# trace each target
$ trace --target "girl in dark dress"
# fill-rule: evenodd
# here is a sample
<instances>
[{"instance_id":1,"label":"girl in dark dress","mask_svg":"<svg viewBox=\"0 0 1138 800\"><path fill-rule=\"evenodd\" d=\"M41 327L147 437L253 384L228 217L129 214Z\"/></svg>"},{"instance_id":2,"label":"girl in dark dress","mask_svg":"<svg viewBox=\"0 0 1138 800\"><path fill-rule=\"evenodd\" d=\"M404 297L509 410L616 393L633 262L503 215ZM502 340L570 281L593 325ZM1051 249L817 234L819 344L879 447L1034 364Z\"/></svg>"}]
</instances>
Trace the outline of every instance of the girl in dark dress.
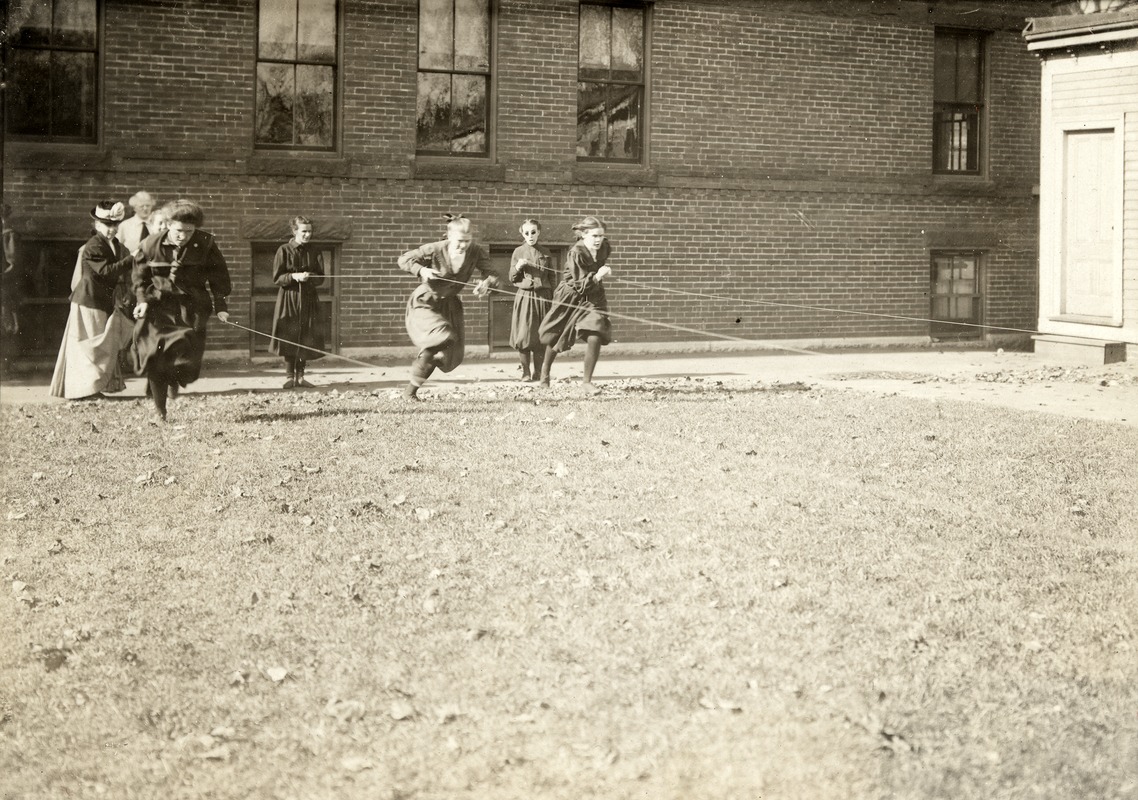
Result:
<instances>
[{"instance_id":1,"label":"girl in dark dress","mask_svg":"<svg viewBox=\"0 0 1138 800\"><path fill-rule=\"evenodd\" d=\"M540 325L539 337L545 348L541 374L541 386L549 387L551 367L557 353L569 350L578 338L586 342L583 385L590 393L599 391L591 381L601 346L612 341L612 333L603 281L612 271L606 264L611 252L605 233L605 224L599 219L588 215L572 228L579 239L566 256L562 279L554 292L551 309Z\"/></svg>"},{"instance_id":2,"label":"girl in dark dress","mask_svg":"<svg viewBox=\"0 0 1138 800\"><path fill-rule=\"evenodd\" d=\"M464 310L460 295L476 269L484 278L473 287L475 295L484 298L499 280L491 270L488 256L480 246L472 241L472 227L469 219L464 216L447 215L447 238L403 253L397 261L401 269L417 277L420 282L411 294L406 307L405 325L413 344L419 349L404 396L408 400L418 400L418 391L436 368L448 373L456 368L464 359Z\"/></svg>"},{"instance_id":3,"label":"girl in dark dress","mask_svg":"<svg viewBox=\"0 0 1138 800\"><path fill-rule=\"evenodd\" d=\"M165 230L150 236L140 244L141 257L131 275L136 299L133 349L136 373L146 376L156 412L155 422L166 421L167 395L176 396L179 389L198 379L205 349L207 321L213 311L223 323L229 320L226 299L232 289L227 265L212 235L199 229L205 217L200 207L190 200L176 200L164 207Z\"/></svg>"},{"instance_id":4,"label":"girl in dark dress","mask_svg":"<svg viewBox=\"0 0 1138 800\"><path fill-rule=\"evenodd\" d=\"M511 282L517 285L512 312L510 345L519 352L523 381L530 381L540 369L544 349L538 337L539 326L545 315L549 312L553 286L556 280L549 251L538 243L542 228L536 218L523 220L520 230L525 243L513 251L508 276Z\"/></svg>"},{"instance_id":5,"label":"girl in dark dress","mask_svg":"<svg viewBox=\"0 0 1138 800\"><path fill-rule=\"evenodd\" d=\"M309 245L313 228L311 220L302 216L296 216L291 223L293 238L278 249L274 261L274 281L279 288L274 311L270 351L284 357L287 370L287 378L284 384L285 389L314 386L305 377L306 362L320 358L324 347L323 330L319 314L319 300L316 288L324 283L324 266L320 253Z\"/></svg>"}]
</instances>

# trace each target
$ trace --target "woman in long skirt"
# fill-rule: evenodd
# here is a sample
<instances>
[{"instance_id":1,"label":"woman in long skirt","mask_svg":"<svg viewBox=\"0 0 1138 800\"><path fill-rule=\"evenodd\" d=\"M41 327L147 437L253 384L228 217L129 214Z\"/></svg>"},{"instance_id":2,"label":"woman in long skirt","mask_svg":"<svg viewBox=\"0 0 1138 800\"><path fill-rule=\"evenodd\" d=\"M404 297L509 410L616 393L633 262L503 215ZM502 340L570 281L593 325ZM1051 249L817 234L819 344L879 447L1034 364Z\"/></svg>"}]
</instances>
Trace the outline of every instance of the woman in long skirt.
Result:
<instances>
[{"instance_id":1,"label":"woman in long skirt","mask_svg":"<svg viewBox=\"0 0 1138 800\"><path fill-rule=\"evenodd\" d=\"M79 250L72 281L71 306L62 344L58 356L50 387L50 395L70 399L86 399L124 390L125 386L117 355L131 338L129 277L136 260L114 236L125 215L123 203L108 200L101 202L90 211L96 233Z\"/></svg>"},{"instance_id":2,"label":"woman in long skirt","mask_svg":"<svg viewBox=\"0 0 1138 800\"><path fill-rule=\"evenodd\" d=\"M131 276L136 298L133 354L136 372L147 377L155 409L155 422L166 420L168 392L172 395L199 377L206 341L207 320L214 311L222 322L228 322L227 299L232 287L227 265L212 235L199 229L205 218L200 206L190 200L176 200L162 209L167 226L162 235L153 235L140 244L141 258Z\"/></svg>"},{"instance_id":3,"label":"woman in long skirt","mask_svg":"<svg viewBox=\"0 0 1138 800\"><path fill-rule=\"evenodd\" d=\"M512 311L510 344L519 354L522 372L522 381L529 381L540 371L543 349L539 337L539 326L549 310L553 286L556 280L549 251L538 243L541 233L541 226L536 218L525 219L519 229L525 243L517 248L512 254L508 277L517 286Z\"/></svg>"},{"instance_id":4,"label":"woman in long skirt","mask_svg":"<svg viewBox=\"0 0 1138 800\"><path fill-rule=\"evenodd\" d=\"M305 387L310 388L314 385L305 379L306 362L323 357L324 341L323 330L319 313L319 300L316 288L324 282L324 267L320 253L309 245L313 228L311 220L302 216L296 216L291 223L293 238L278 249L274 261L274 281L279 288L274 311L269 350L283 357L286 363L287 377L283 388Z\"/></svg>"}]
</instances>

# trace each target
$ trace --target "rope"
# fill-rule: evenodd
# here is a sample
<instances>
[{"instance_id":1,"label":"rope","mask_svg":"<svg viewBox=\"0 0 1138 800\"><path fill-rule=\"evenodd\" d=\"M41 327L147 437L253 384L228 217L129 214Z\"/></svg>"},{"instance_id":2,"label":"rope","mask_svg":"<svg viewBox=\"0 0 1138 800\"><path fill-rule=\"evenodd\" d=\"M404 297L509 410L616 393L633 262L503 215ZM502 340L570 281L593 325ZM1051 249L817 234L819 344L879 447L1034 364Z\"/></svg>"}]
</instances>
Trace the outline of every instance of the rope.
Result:
<instances>
[{"instance_id":1,"label":"rope","mask_svg":"<svg viewBox=\"0 0 1138 800\"><path fill-rule=\"evenodd\" d=\"M752 300L741 298L735 298L675 289L655 284L647 284L627 279L613 277L616 281L633 286L694 297L746 304L823 311L840 314L846 314L909 321L953 325L1003 331L1033 334L1042 334L1040 331L984 324L945 320L936 320L918 317L914 317L801 304L786 303L764 300ZM1069 334L1070 338L1082 338L1095 341L1094 337Z\"/></svg>"},{"instance_id":2,"label":"rope","mask_svg":"<svg viewBox=\"0 0 1138 800\"><path fill-rule=\"evenodd\" d=\"M250 328L228 320L223 323L267 338L294 346L301 350L308 350L320 353L325 356L345 361L371 369L376 369L377 365L365 362L342 355L321 350L284 339L265 332Z\"/></svg>"},{"instance_id":3,"label":"rope","mask_svg":"<svg viewBox=\"0 0 1138 800\"><path fill-rule=\"evenodd\" d=\"M763 348L791 352L804 355L823 355L818 352L731 335L687 327L670 323L652 320L605 310L601 313L609 317L636 322L647 325L666 328L677 331L731 341L743 342ZM576 309L589 307L563 301L551 300L553 305ZM493 287L487 287L487 291L513 296L513 292ZM466 282L451 279L443 277L438 277L433 279L466 286Z\"/></svg>"},{"instance_id":4,"label":"rope","mask_svg":"<svg viewBox=\"0 0 1138 800\"><path fill-rule=\"evenodd\" d=\"M743 304L802 309L916 322L946 324L1039 335L1040 331L1001 326L878 313L803 304L785 303L774 301L739 298L674 289L656 284L649 284L622 278L610 278L622 284L692 297ZM803 355L825 355L816 351L809 350L700 329L609 311L600 312L610 317L697 335L730 341L736 341L767 349L791 352ZM371 368L377 366L353 358L310 347L235 323L227 321L230 326L302 349L310 350L332 358ZM581 305L552 299L550 304L574 309L587 308ZM487 285L487 291L513 297L514 292ZM465 286L467 282L439 276L435 280ZM321 276L328 280L347 277L338 275ZM1093 337L1072 335L1072 337L1093 340Z\"/></svg>"},{"instance_id":5,"label":"rope","mask_svg":"<svg viewBox=\"0 0 1138 800\"><path fill-rule=\"evenodd\" d=\"M651 284L610 276L607 280L641 288L692 297L741 304L797 309L915 322L927 323L1038 335L1042 335L1042 331L1004 326L863 311L806 304L789 303L733 297L675 289L657 284ZM798 353L820 355L815 351L800 350L796 348L773 345L762 341L681 326L617 313L605 312L608 316L672 329L682 332L740 342ZM1096 337L1074 334L1063 334L1068 337L1098 341ZM347 279L354 276L330 275L323 277L327 280ZM512 292L495 288L489 290L512 296ZM441 277L433 279L457 283L461 282ZM575 307L570 304L561 303L566 306Z\"/></svg>"}]
</instances>

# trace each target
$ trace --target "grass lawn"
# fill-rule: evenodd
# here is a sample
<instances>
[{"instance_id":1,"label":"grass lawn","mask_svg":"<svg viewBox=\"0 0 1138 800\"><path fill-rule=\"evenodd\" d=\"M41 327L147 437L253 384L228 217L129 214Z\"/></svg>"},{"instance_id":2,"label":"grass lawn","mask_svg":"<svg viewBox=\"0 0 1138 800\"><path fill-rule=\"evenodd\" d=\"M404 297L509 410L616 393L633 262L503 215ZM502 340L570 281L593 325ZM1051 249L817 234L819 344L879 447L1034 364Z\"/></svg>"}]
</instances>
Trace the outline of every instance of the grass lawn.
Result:
<instances>
[{"instance_id":1,"label":"grass lawn","mask_svg":"<svg viewBox=\"0 0 1138 800\"><path fill-rule=\"evenodd\" d=\"M593 398L504 386L432 393L419 405L361 391L182 397L164 428L148 426L144 404L129 400L4 407L0 620L0 798L453 798L852 799L1138 798L1138 429L964 404L696 380L631 382Z\"/></svg>"}]
</instances>

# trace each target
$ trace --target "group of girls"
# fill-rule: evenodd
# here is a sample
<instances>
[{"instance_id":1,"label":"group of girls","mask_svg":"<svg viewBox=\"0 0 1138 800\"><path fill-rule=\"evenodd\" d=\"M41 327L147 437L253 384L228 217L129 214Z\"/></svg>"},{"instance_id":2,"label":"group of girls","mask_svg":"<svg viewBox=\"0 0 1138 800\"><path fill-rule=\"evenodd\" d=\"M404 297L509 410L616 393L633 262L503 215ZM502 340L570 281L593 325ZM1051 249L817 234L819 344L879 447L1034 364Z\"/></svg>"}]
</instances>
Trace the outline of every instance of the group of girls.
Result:
<instances>
[{"instance_id":1,"label":"group of girls","mask_svg":"<svg viewBox=\"0 0 1138 800\"><path fill-rule=\"evenodd\" d=\"M524 242L512 254L508 277L517 286L511 318L511 346L519 352L523 381L539 380L542 386L549 387L552 365L558 353L568 351L578 339L586 345L582 386L591 394L598 391L592 380L601 347L613 340L603 280L612 272L606 264L611 252L603 221L590 215L572 227L578 240L568 252L559 282L548 250L540 244L541 226L537 219L525 219L519 230ZM484 296L499 284L484 250L473 242L471 221L464 216L447 215L447 238L403 253L398 262L401 269L417 277L420 282L409 298L405 316L407 330L414 345L419 349L404 396L415 401L419 390L436 368L448 373L462 362L464 351L464 314L460 293L477 269L482 278L474 287L476 296Z\"/></svg>"},{"instance_id":2,"label":"group of girls","mask_svg":"<svg viewBox=\"0 0 1138 800\"><path fill-rule=\"evenodd\" d=\"M71 309L51 388L52 396L83 400L126 388L119 369L119 353L127 350L136 373L146 377L156 424L166 420L168 400L200 376L209 316L229 323L227 299L232 287L228 267L212 235L201 229L205 217L199 205L189 200L174 200L159 211L164 224L137 243L132 252L115 236L126 215L122 202L100 201L90 212L95 232L80 250L72 286ZM536 219L525 219L520 230L524 243L513 252L508 277L517 287L512 313L511 344L520 354L523 380L549 385L552 362L579 339L586 343L583 386L595 393L592 377L601 346L612 341L603 281L612 272L606 264L610 251L602 220L587 216L574 227L578 240L568 253L558 282L549 251L539 243L542 228ZM482 298L499 284L484 249L473 241L471 221L464 216L448 216L446 238L403 253L398 266L420 280L407 303L405 322L409 336L418 349L404 397L415 400L421 387L436 368L448 373L462 362L465 348L464 312L460 294L477 270L481 277L473 291ZM299 215L291 220L292 238L275 254L273 280L278 288L269 349L284 359L287 370L286 389L312 386L305 374L307 362L325 356L317 288L326 279L321 253L310 245L313 221Z\"/></svg>"}]
</instances>

